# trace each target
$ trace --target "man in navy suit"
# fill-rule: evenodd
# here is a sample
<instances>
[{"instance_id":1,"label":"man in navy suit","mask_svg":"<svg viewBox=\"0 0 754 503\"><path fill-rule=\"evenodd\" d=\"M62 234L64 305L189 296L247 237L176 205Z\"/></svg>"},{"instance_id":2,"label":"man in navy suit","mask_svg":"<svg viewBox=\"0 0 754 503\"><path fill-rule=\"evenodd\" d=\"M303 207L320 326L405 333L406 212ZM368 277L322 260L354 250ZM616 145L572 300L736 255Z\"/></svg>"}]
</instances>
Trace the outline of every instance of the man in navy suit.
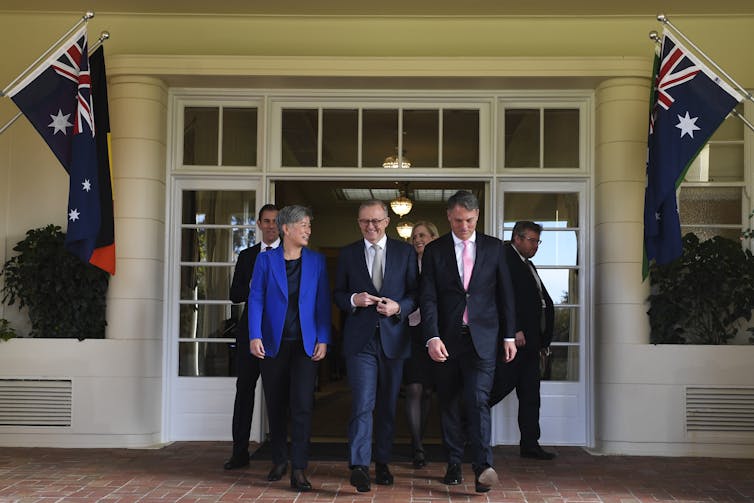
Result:
<instances>
[{"instance_id":1,"label":"man in navy suit","mask_svg":"<svg viewBox=\"0 0 754 503\"><path fill-rule=\"evenodd\" d=\"M231 457L223 464L226 470L249 466L249 441L255 396L256 384L260 374L259 359L252 356L249 349L248 308L247 302L249 295L251 278L257 256L261 253L279 247L280 241L276 218L279 210L274 204L265 204L259 211L257 222L262 238L260 242L242 251L238 256L230 289L230 300L235 303L244 303L241 318L236 326L236 360L237 378L232 427L233 449Z\"/></svg>"},{"instance_id":2,"label":"man in navy suit","mask_svg":"<svg viewBox=\"0 0 754 503\"><path fill-rule=\"evenodd\" d=\"M503 337L503 359L512 361L516 354L514 339L514 300L501 240L475 231L480 209L477 198L468 191L459 191L448 199L447 216L452 231L427 244L423 253L420 303L423 331L430 357L436 362L436 381L441 410L443 439L448 455L448 466L443 481L451 486L462 482L461 464L465 442L467 438L472 451L476 492L487 492L499 479L494 469L490 444L491 424L488 397L491 390L500 341L499 334ZM467 432L462 431L461 404L465 407Z\"/></svg>"},{"instance_id":3,"label":"man in navy suit","mask_svg":"<svg viewBox=\"0 0 754 503\"><path fill-rule=\"evenodd\" d=\"M408 315L415 309L418 284L418 267L415 251L408 243L386 237L385 231L390 221L386 204L378 199L361 203L358 214L358 223L364 239L343 247L339 255L334 293L334 302L346 314L343 332L343 352L346 360L347 374L352 393L352 405L348 431L351 475L350 482L360 493L371 490L369 468L373 456L375 461L375 483L382 485L392 485L393 477L388 468L394 434L395 412L404 361L410 355L410 340L407 323ZM375 451L372 457L373 412Z\"/></svg>"},{"instance_id":4,"label":"man in navy suit","mask_svg":"<svg viewBox=\"0 0 754 503\"><path fill-rule=\"evenodd\" d=\"M540 404L540 353L544 351L549 357L550 345L553 336L554 314L553 302L530 259L536 254L539 246L542 226L532 221L519 221L514 225L511 241L505 245L507 263L516 297L515 340L519 352L513 361L506 363L498 361L490 401L491 407L503 399L515 388L518 399L518 421L520 433L520 457L546 460L554 459L555 454L544 450L539 444L540 432L539 420Z\"/></svg>"}]
</instances>

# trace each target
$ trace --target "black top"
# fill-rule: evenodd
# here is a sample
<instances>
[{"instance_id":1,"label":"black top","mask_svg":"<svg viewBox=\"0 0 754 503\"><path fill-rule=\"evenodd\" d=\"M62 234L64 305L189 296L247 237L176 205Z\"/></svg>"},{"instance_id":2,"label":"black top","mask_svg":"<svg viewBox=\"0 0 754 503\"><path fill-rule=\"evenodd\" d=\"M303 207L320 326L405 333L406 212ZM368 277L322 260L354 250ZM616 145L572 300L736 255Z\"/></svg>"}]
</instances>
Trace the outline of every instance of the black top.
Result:
<instances>
[{"instance_id":1,"label":"black top","mask_svg":"<svg viewBox=\"0 0 754 503\"><path fill-rule=\"evenodd\" d=\"M289 341L293 341L302 340L302 335L298 308L301 273L301 260L300 256L297 260L285 260L288 285L288 303L282 337L282 340Z\"/></svg>"}]
</instances>

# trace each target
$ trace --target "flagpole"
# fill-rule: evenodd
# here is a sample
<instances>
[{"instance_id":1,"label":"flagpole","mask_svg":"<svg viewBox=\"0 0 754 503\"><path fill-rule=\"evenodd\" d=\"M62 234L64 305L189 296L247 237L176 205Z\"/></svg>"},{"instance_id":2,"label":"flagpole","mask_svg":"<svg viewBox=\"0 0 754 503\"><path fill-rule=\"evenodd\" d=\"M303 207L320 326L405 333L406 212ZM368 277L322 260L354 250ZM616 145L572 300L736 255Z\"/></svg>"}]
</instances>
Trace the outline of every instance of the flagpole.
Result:
<instances>
[{"instance_id":1,"label":"flagpole","mask_svg":"<svg viewBox=\"0 0 754 503\"><path fill-rule=\"evenodd\" d=\"M711 64L715 69L729 80L738 90L742 94L749 100L754 101L754 97L744 88L739 84L726 72L709 57L684 34L676 27L671 22L664 14L657 15L657 20L668 26Z\"/></svg>"},{"instance_id":2,"label":"flagpole","mask_svg":"<svg viewBox=\"0 0 754 503\"><path fill-rule=\"evenodd\" d=\"M106 41L110 38L110 33L107 31L103 31L98 39L94 43L90 49L89 47L88 54L90 55ZM22 112L18 112L17 114L4 125L0 129L0 135L6 131L16 120L22 116Z\"/></svg>"},{"instance_id":3,"label":"flagpole","mask_svg":"<svg viewBox=\"0 0 754 503\"><path fill-rule=\"evenodd\" d=\"M55 49L83 23L87 22L95 16L94 12L86 12L78 22L45 51L44 53L20 74L0 92L0 96L6 96L9 89L10 89L41 61L52 51Z\"/></svg>"},{"instance_id":4,"label":"flagpole","mask_svg":"<svg viewBox=\"0 0 754 503\"><path fill-rule=\"evenodd\" d=\"M102 31L99 37L88 49L88 54L90 55L104 43L104 41L108 40L110 37L110 33L107 31Z\"/></svg>"}]
</instances>

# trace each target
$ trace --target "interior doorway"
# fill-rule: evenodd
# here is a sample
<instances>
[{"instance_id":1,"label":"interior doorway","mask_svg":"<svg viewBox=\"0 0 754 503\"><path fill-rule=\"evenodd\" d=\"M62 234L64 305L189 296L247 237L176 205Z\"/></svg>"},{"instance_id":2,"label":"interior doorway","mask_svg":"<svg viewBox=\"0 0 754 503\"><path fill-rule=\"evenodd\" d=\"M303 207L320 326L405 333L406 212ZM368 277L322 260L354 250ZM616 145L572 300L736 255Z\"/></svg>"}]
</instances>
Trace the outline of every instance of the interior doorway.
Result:
<instances>
[{"instance_id":1,"label":"interior doorway","mask_svg":"<svg viewBox=\"0 0 754 503\"><path fill-rule=\"evenodd\" d=\"M413 180L343 180L331 181L291 180L272 181L275 203L281 207L292 204L299 204L310 207L314 216L310 248L326 255L331 288L334 283L338 253L341 247L362 238L356 220L359 205L362 201L373 198L383 200L387 203L399 196L406 196L413 203L410 212L402 217L390 210L390 222L387 232L389 237L401 239L396 228L399 223L410 223L422 220L433 222L441 235L449 231L445 210L447 198L458 189L471 190L480 200L480 230L495 234L489 229L483 229L486 182L465 180L445 181ZM333 306L333 344L319 371L312 429L312 442L346 441L347 427L350 412L350 394L345 373L345 365L340 351L341 313ZM434 396L424 437L425 443L441 443L439 412ZM396 444L409 444L410 440L406 419L403 391L401 392L396 415Z\"/></svg>"}]
</instances>

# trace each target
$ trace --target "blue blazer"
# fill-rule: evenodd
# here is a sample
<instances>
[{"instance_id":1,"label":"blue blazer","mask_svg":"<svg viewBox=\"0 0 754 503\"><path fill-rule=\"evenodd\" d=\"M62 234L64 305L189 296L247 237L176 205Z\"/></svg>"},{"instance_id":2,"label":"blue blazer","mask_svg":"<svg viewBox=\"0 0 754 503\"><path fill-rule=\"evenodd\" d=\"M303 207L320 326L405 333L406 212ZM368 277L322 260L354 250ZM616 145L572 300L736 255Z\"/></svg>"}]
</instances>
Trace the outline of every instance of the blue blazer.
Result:
<instances>
[{"instance_id":1,"label":"blue blazer","mask_svg":"<svg viewBox=\"0 0 754 503\"><path fill-rule=\"evenodd\" d=\"M334 298L335 304L346 313L343 338L343 352L346 357L359 353L374 335L378 323L380 327L380 335L383 351L388 358L408 358L410 354L410 339L407 322L408 316L417 306L418 284L418 264L416 254L412 246L404 242L388 238L385 250L385 270L382 287L379 292L375 289L368 271L365 255L365 246L363 238L342 248L338 260ZM400 314L389 318L379 315L374 306L354 308L350 301L352 294L364 291L376 296L391 298L400 305Z\"/></svg>"},{"instance_id":2,"label":"blue blazer","mask_svg":"<svg viewBox=\"0 0 754 503\"><path fill-rule=\"evenodd\" d=\"M267 357L275 357L279 351L288 303L288 282L282 245L275 249L258 255L252 277L248 303L249 339L261 339ZM316 342L330 344L331 324L331 300L324 256L304 247L302 251L302 259L299 298L299 313L304 349L310 357L313 353Z\"/></svg>"}]
</instances>

